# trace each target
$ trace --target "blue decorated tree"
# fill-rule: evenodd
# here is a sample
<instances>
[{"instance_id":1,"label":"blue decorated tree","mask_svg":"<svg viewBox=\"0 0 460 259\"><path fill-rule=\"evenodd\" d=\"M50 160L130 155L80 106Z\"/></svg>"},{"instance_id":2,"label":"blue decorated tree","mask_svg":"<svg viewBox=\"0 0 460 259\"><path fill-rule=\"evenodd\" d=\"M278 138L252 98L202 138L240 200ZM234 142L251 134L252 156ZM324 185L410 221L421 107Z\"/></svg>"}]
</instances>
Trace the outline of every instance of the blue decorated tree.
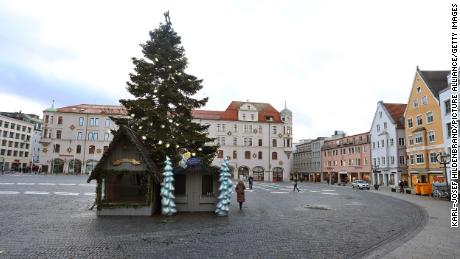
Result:
<instances>
[{"instance_id":1,"label":"blue decorated tree","mask_svg":"<svg viewBox=\"0 0 460 259\"><path fill-rule=\"evenodd\" d=\"M162 206L162 214L170 216L176 213L175 197L173 193L175 189L173 183L174 180L172 171L173 169L171 165L170 157L166 156L166 160L164 163L165 165L163 175L163 181L160 194L162 198L161 202Z\"/></svg>"},{"instance_id":2,"label":"blue decorated tree","mask_svg":"<svg viewBox=\"0 0 460 259\"><path fill-rule=\"evenodd\" d=\"M221 165L219 181L220 183L219 189L218 204L217 202L215 213L219 216L226 216L228 215L230 200L231 202L231 198L233 191L233 186L232 182L230 178L231 174L229 173L228 162L226 158L222 163Z\"/></svg>"}]
</instances>

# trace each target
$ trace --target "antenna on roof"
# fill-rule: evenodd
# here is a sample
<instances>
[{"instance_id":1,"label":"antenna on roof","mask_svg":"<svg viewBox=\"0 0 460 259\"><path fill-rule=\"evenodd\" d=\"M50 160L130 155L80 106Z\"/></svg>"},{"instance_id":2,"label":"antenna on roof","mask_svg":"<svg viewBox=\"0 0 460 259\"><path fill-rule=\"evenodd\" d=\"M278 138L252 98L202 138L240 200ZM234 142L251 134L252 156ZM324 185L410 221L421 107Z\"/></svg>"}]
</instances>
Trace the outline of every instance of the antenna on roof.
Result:
<instances>
[{"instance_id":1,"label":"antenna on roof","mask_svg":"<svg viewBox=\"0 0 460 259\"><path fill-rule=\"evenodd\" d=\"M52 103L52 104L51 108L55 108L54 107L55 100L53 98Z\"/></svg>"}]
</instances>

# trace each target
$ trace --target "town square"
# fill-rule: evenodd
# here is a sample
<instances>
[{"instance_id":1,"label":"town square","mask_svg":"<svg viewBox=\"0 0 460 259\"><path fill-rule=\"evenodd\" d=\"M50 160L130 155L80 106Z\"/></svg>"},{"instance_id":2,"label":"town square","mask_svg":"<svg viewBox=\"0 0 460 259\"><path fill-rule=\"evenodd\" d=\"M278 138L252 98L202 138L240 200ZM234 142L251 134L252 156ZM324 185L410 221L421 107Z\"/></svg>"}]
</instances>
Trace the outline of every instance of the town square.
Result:
<instances>
[{"instance_id":1,"label":"town square","mask_svg":"<svg viewBox=\"0 0 460 259\"><path fill-rule=\"evenodd\" d=\"M95 2L67 3L51 0L41 2L0 0L0 105L0 258L434 258L460 258L460 233L458 229L458 3L421 1L370 3L363 1L270 1L266 3L231 1L194 3L183 1Z\"/></svg>"}]
</instances>

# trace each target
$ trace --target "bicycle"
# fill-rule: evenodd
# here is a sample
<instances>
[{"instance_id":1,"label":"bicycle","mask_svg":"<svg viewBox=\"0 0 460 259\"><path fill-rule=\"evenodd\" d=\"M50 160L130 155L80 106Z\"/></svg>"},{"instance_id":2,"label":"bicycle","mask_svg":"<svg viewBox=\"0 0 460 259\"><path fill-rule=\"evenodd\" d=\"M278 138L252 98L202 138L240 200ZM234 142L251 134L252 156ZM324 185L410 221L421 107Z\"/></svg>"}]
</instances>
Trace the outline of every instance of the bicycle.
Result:
<instances>
[{"instance_id":1,"label":"bicycle","mask_svg":"<svg viewBox=\"0 0 460 259\"><path fill-rule=\"evenodd\" d=\"M434 199L445 199L450 200L450 193L447 191L438 189L434 189L432 195Z\"/></svg>"}]
</instances>

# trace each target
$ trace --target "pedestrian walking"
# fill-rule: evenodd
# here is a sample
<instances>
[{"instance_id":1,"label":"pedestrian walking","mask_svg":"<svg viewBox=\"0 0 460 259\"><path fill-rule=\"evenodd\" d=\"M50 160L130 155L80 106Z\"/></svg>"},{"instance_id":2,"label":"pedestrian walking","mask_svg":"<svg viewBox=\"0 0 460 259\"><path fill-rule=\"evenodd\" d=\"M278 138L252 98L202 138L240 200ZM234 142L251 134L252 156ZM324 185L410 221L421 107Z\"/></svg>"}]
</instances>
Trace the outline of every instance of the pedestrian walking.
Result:
<instances>
[{"instance_id":1,"label":"pedestrian walking","mask_svg":"<svg viewBox=\"0 0 460 259\"><path fill-rule=\"evenodd\" d=\"M249 185L249 189L252 190L253 182L253 177L251 176L250 175L248 179Z\"/></svg>"},{"instance_id":2,"label":"pedestrian walking","mask_svg":"<svg viewBox=\"0 0 460 259\"><path fill-rule=\"evenodd\" d=\"M400 180L399 182L400 192L401 193L405 194L404 193L404 182Z\"/></svg>"},{"instance_id":3,"label":"pedestrian walking","mask_svg":"<svg viewBox=\"0 0 460 259\"><path fill-rule=\"evenodd\" d=\"M294 180L294 187L293 191L295 192L296 188L299 193L300 191L297 186L298 186L298 180L296 177Z\"/></svg>"},{"instance_id":4,"label":"pedestrian walking","mask_svg":"<svg viewBox=\"0 0 460 259\"><path fill-rule=\"evenodd\" d=\"M237 202L239 203L239 207L241 211L242 209L243 202L245 202L245 186L243 182L243 181L240 180L237 185L235 189L235 190L237 194Z\"/></svg>"}]
</instances>

